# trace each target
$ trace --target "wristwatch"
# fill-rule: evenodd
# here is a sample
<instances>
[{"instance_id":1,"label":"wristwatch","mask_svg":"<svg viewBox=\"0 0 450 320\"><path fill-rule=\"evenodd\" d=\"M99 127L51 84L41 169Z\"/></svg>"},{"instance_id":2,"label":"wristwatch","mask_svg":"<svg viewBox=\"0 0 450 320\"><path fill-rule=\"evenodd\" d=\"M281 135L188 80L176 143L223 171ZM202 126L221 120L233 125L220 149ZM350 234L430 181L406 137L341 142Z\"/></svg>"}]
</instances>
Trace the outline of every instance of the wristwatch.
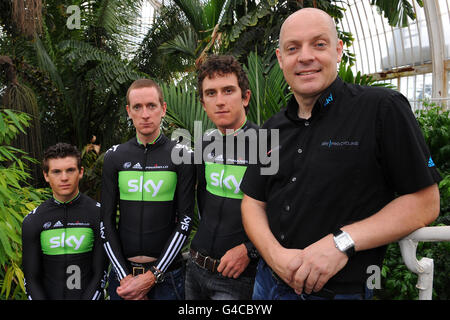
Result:
<instances>
[{"instance_id":1,"label":"wristwatch","mask_svg":"<svg viewBox=\"0 0 450 320\"><path fill-rule=\"evenodd\" d=\"M164 281L164 273L159 270L154 266L153 266L149 268L151 269L150 270L154 275L156 279L155 283L160 283Z\"/></svg>"},{"instance_id":2,"label":"wristwatch","mask_svg":"<svg viewBox=\"0 0 450 320\"><path fill-rule=\"evenodd\" d=\"M353 256L355 252L355 244L353 240L348 233L342 230L338 229L337 231L333 232L335 245L337 249L346 254L349 258Z\"/></svg>"},{"instance_id":3,"label":"wristwatch","mask_svg":"<svg viewBox=\"0 0 450 320\"><path fill-rule=\"evenodd\" d=\"M251 242L245 242L244 244L247 250L247 254L250 259L254 259L259 258L259 254L257 250Z\"/></svg>"}]
</instances>

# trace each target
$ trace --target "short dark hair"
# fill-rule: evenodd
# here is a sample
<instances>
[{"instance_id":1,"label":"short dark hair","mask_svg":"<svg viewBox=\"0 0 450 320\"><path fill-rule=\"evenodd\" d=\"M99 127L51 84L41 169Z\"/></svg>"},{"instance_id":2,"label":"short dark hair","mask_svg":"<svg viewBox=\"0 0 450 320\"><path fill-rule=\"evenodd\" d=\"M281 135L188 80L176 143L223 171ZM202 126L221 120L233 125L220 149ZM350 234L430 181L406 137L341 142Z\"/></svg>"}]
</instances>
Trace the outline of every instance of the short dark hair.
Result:
<instances>
[{"instance_id":1,"label":"short dark hair","mask_svg":"<svg viewBox=\"0 0 450 320\"><path fill-rule=\"evenodd\" d=\"M163 92L161 88L154 80L150 79L142 78L144 79L139 79L134 81L130 86L127 91L126 97L127 105L129 105L130 104L129 99L129 94L133 89L146 88L155 88L158 93L159 97L159 101L162 106L164 102L163 93Z\"/></svg>"},{"instance_id":2,"label":"short dark hair","mask_svg":"<svg viewBox=\"0 0 450 320\"><path fill-rule=\"evenodd\" d=\"M199 92L200 100L203 101L203 80L207 75L210 79L216 75L222 76L227 74L234 73L238 80L238 84L241 90L242 94L242 98L245 98L247 90L249 90L249 83L247 75L243 69L241 65L237 59L230 55L210 55L206 60L198 69L198 88ZM246 109L246 114L248 111L248 106L244 109Z\"/></svg>"},{"instance_id":3,"label":"short dark hair","mask_svg":"<svg viewBox=\"0 0 450 320\"><path fill-rule=\"evenodd\" d=\"M69 157L73 157L77 160L77 164L78 170L81 170L81 155L78 149L74 146L67 143L58 143L52 146L51 146L45 150L42 165L44 173L49 173L49 160L52 159L64 158Z\"/></svg>"}]
</instances>

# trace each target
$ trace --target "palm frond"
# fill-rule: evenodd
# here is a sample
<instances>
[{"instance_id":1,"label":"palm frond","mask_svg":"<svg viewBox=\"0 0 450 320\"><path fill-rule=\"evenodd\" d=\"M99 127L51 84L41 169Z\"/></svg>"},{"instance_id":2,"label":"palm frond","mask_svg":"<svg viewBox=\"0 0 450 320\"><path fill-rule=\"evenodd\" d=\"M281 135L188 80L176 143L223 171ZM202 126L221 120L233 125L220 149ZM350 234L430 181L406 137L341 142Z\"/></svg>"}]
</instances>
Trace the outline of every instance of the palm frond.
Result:
<instances>
[{"instance_id":1,"label":"palm frond","mask_svg":"<svg viewBox=\"0 0 450 320\"><path fill-rule=\"evenodd\" d=\"M94 84L98 92L107 92L111 90L113 94L117 94L120 87L124 84L129 82L146 76L145 74L136 71L131 65L127 64L119 57L111 55L102 50L84 42L73 40L62 41L60 45L61 50L67 51L65 58L69 60L74 66L76 69L80 69L89 62L94 62L96 65L89 70L85 75L85 80L89 81L89 83Z\"/></svg>"},{"instance_id":2,"label":"palm frond","mask_svg":"<svg viewBox=\"0 0 450 320\"><path fill-rule=\"evenodd\" d=\"M166 117L176 125L177 127L188 130L191 136L194 137L194 121L201 121L202 127L202 133L208 129L215 128L214 124L208 118L197 96L195 89L184 86L177 86L173 84L167 85L166 83L161 85L167 105L167 110Z\"/></svg>"},{"instance_id":3,"label":"palm frond","mask_svg":"<svg viewBox=\"0 0 450 320\"><path fill-rule=\"evenodd\" d=\"M41 40L37 35L35 38L33 44L36 55L37 61L40 68L46 72L47 72L50 78L55 84L60 91L60 92L64 92L64 85L58 70L44 46Z\"/></svg>"},{"instance_id":4,"label":"palm frond","mask_svg":"<svg viewBox=\"0 0 450 320\"><path fill-rule=\"evenodd\" d=\"M371 5L376 5L380 14L384 13L384 15L388 20L389 24L392 26L406 27L408 24L408 18L413 20L416 18L414 10L410 0L371 0ZM418 2L419 6L423 6L422 0L411 0Z\"/></svg>"},{"instance_id":5,"label":"palm frond","mask_svg":"<svg viewBox=\"0 0 450 320\"><path fill-rule=\"evenodd\" d=\"M187 29L186 31L178 35L174 38L162 44L159 48L163 54L167 54L180 53L187 57L195 59L196 58L197 42L197 38L195 34L191 29Z\"/></svg>"},{"instance_id":6,"label":"palm frond","mask_svg":"<svg viewBox=\"0 0 450 320\"><path fill-rule=\"evenodd\" d=\"M247 73L249 79L250 89L252 93L249 105L249 109L248 118L255 123L259 125L263 124L267 119L280 110L281 107L285 105L290 94L287 91L287 84L284 79L282 71L277 63L269 64L269 70L264 67L267 63L263 63L262 58L258 56L255 52L251 52L248 57L248 63L244 67Z\"/></svg>"}]
</instances>

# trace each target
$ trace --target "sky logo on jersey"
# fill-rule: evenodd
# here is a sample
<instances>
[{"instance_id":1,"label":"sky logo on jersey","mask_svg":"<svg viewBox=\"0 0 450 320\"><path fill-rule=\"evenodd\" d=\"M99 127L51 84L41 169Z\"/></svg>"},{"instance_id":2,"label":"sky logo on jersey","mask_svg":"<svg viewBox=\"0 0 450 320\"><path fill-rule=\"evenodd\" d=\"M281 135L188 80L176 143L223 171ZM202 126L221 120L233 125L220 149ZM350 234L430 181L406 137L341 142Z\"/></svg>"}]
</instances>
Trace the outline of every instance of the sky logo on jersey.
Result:
<instances>
[{"instance_id":1,"label":"sky logo on jersey","mask_svg":"<svg viewBox=\"0 0 450 320\"><path fill-rule=\"evenodd\" d=\"M243 199L243 194L239 187L247 167L246 166L228 165L206 162L205 163L205 176L207 184L207 190L213 194L222 197L238 199Z\"/></svg>"},{"instance_id":2,"label":"sky logo on jersey","mask_svg":"<svg viewBox=\"0 0 450 320\"><path fill-rule=\"evenodd\" d=\"M177 182L177 176L175 172L169 171L155 171L151 172L135 171L121 171L118 178L119 182L120 200L139 201L169 201L173 200Z\"/></svg>"},{"instance_id":3,"label":"sky logo on jersey","mask_svg":"<svg viewBox=\"0 0 450 320\"><path fill-rule=\"evenodd\" d=\"M44 230L40 235L41 247L44 254L50 255L75 254L89 252L92 250L94 238L93 230L90 228L67 228L63 229Z\"/></svg>"}]
</instances>

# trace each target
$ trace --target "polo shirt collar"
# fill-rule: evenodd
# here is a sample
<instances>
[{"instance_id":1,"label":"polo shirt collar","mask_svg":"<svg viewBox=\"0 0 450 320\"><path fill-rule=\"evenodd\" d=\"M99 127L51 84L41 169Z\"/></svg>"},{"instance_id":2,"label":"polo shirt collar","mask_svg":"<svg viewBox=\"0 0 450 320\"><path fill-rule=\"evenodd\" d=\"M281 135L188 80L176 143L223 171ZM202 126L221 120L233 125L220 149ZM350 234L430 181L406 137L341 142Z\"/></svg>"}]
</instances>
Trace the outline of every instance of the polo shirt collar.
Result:
<instances>
[{"instance_id":1,"label":"polo shirt collar","mask_svg":"<svg viewBox=\"0 0 450 320\"><path fill-rule=\"evenodd\" d=\"M313 108L311 117L314 117L316 114L325 112L334 105L335 101L339 94L343 85L343 82L338 76L328 88L324 90L317 100ZM298 116L298 107L299 107L294 95L289 101L285 113L288 118L293 121L303 121Z\"/></svg>"}]
</instances>

